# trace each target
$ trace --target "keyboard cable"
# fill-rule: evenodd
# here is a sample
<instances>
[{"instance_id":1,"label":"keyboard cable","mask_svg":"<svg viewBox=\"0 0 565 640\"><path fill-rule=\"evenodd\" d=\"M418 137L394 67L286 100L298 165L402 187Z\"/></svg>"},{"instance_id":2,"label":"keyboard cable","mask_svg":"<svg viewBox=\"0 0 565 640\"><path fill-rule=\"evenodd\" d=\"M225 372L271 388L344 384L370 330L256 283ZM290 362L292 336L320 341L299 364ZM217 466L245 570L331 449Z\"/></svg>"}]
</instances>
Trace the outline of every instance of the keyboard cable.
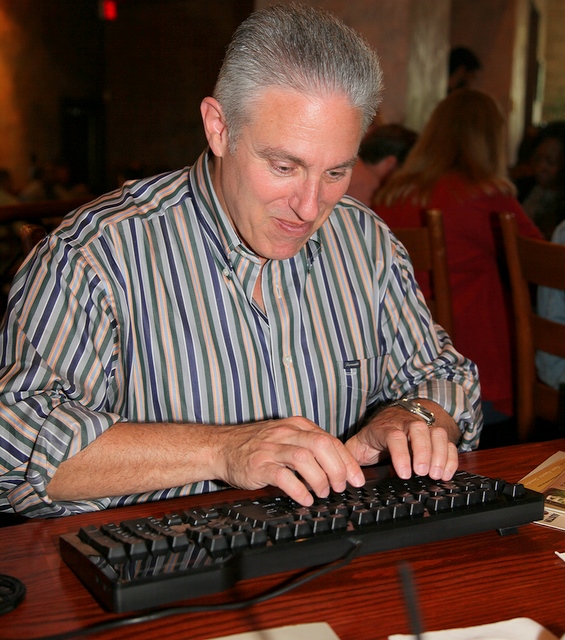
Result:
<instances>
[{"instance_id":1,"label":"keyboard cable","mask_svg":"<svg viewBox=\"0 0 565 640\"><path fill-rule=\"evenodd\" d=\"M281 585L258 596L245 600L209 605L198 605L176 606L150 610L140 615L135 615L95 624L78 630L38 637L30 640L69 640L94 634L118 629L137 624L150 622L172 616L206 612L231 611L242 609L256 605L285 594L310 582L328 573L348 565L358 554L362 545L361 540L350 536L347 540L350 546L342 556L331 562L327 563L297 579L292 578ZM8 640L18 640L14 638Z\"/></svg>"},{"instance_id":2,"label":"keyboard cable","mask_svg":"<svg viewBox=\"0 0 565 640\"><path fill-rule=\"evenodd\" d=\"M412 569L408 563L402 562L398 569L400 575L404 598L410 624L412 637L416 640L422 640L422 626L419 605L415 588Z\"/></svg>"}]
</instances>

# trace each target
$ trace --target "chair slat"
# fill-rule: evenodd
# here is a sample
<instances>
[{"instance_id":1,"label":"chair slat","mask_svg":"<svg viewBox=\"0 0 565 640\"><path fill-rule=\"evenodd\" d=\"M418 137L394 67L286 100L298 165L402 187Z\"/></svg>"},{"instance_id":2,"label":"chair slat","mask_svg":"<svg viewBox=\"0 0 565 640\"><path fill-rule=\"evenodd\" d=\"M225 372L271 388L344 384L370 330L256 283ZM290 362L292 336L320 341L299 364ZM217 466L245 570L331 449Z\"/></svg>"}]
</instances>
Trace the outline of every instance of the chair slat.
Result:
<instances>
[{"instance_id":1,"label":"chair slat","mask_svg":"<svg viewBox=\"0 0 565 640\"><path fill-rule=\"evenodd\" d=\"M450 286L449 282L442 212L435 209L426 211L426 226L419 227L392 228L393 233L402 243L408 252L415 271L426 271L430 273L431 295L426 301L435 321L443 327L455 344L454 326Z\"/></svg>"},{"instance_id":2,"label":"chair slat","mask_svg":"<svg viewBox=\"0 0 565 640\"><path fill-rule=\"evenodd\" d=\"M501 213L500 221L506 256L506 262L511 285L515 328L516 376L515 380L516 410L519 438L523 442L531 438L537 417L555 425L557 431L563 419L559 392L538 380L535 364L535 354L538 349L560 357L565 357L565 326L541 317L535 312L536 302L532 297L540 285L565 290L565 246L543 240L534 239L519 235L514 215L510 213Z\"/></svg>"},{"instance_id":3,"label":"chair slat","mask_svg":"<svg viewBox=\"0 0 565 640\"><path fill-rule=\"evenodd\" d=\"M22 245L24 253L27 256L32 250L47 234L45 227L37 224L23 224L20 230L20 236L22 241Z\"/></svg>"}]
</instances>

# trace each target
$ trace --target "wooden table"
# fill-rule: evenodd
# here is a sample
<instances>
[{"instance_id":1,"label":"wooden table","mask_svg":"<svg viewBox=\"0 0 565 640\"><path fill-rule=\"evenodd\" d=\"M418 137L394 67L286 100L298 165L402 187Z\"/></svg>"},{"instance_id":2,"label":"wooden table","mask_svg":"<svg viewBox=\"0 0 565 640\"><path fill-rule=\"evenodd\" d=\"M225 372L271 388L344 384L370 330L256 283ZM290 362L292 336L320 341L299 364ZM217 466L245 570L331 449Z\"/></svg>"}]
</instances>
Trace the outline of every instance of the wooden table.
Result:
<instances>
[{"instance_id":1,"label":"wooden table","mask_svg":"<svg viewBox=\"0 0 565 640\"><path fill-rule=\"evenodd\" d=\"M489 623L516 617L530 617L559 637L565 632L565 564L554 552L565 552L565 532L531 524L520 528L517 534L503 537L491 532L357 558L350 564L283 596L237 612L185 614L96 634L88 637L111 639L207 639L239 632L309 622L327 622L342 640L375 640L410 631L398 573L399 562L407 561L413 569L425 631ZM22 525L0 529L0 572L19 578L27 587L27 599L16 609L0 619L0 638L26 639L69 632L93 624L124 616L104 611L60 558L58 550L58 535L78 530L82 525L166 512L178 508L222 501L244 493L231 491L220 496L199 496L50 521L31 521ZM460 468L517 481L555 452L565 449L565 439L480 451L460 455ZM279 584L287 574L245 581L229 592L203 598L198 603L215 603L251 597Z\"/></svg>"}]
</instances>

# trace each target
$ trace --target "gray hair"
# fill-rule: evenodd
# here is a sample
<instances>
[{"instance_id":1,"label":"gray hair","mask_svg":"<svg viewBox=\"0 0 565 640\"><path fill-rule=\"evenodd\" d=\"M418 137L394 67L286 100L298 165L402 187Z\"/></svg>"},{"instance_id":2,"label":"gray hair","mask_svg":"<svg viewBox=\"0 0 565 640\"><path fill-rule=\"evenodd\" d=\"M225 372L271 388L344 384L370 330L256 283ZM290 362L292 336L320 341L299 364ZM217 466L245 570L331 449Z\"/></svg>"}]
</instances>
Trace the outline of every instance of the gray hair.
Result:
<instances>
[{"instance_id":1,"label":"gray hair","mask_svg":"<svg viewBox=\"0 0 565 640\"><path fill-rule=\"evenodd\" d=\"M360 35L329 12L301 5L290 4L273 6L253 13L236 30L227 51L214 91L214 96L221 105L227 125L230 148L233 152L242 127L251 119L253 103L264 89L274 86L289 88L311 96L330 95L337 93L345 94L353 107L362 112L362 134L368 128L375 116L380 98L382 74L377 55Z\"/></svg>"}]
</instances>

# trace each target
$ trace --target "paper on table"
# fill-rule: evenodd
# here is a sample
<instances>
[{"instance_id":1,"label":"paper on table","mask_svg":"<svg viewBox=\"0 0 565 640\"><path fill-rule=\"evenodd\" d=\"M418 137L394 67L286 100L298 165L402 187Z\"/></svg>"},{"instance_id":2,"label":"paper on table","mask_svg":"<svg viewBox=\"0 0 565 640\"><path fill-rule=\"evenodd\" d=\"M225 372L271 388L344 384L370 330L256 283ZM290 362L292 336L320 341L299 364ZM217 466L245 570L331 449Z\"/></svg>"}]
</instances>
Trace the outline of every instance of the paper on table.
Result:
<instances>
[{"instance_id":1,"label":"paper on table","mask_svg":"<svg viewBox=\"0 0 565 640\"><path fill-rule=\"evenodd\" d=\"M522 483L534 490L543 492L544 489L548 487L550 482L559 476L565 469L565 452L559 451L551 456L521 479Z\"/></svg>"},{"instance_id":2,"label":"paper on table","mask_svg":"<svg viewBox=\"0 0 565 640\"><path fill-rule=\"evenodd\" d=\"M293 625L264 630L261 630L216 638L215 640L340 640L331 627L326 623L309 623L305 624Z\"/></svg>"},{"instance_id":3,"label":"paper on table","mask_svg":"<svg viewBox=\"0 0 565 640\"><path fill-rule=\"evenodd\" d=\"M428 632L421 634L421 640L558 640L554 635L536 622L528 618L518 618L489 624L465 628ZM388 640L412 640L415 636L409 635L391 635Z\"/></svg>"},{"instance_id":4,"label":"paper on table","mask_svg":"<svg viewBox=\"0 0 565 640\"><path fill-rule=\"evenodd\" d=\"M565 452L559 451L554 454L521 479L521 483L528 488L545 494L552 487L557 485L558 480L561 476L565 476ZM544 514L542 519L535 522L538 524L561 530L565 530L565 512L558 508L553 508L551 503L546 497L544 508Z\"/></svg>"}]
</instances>

